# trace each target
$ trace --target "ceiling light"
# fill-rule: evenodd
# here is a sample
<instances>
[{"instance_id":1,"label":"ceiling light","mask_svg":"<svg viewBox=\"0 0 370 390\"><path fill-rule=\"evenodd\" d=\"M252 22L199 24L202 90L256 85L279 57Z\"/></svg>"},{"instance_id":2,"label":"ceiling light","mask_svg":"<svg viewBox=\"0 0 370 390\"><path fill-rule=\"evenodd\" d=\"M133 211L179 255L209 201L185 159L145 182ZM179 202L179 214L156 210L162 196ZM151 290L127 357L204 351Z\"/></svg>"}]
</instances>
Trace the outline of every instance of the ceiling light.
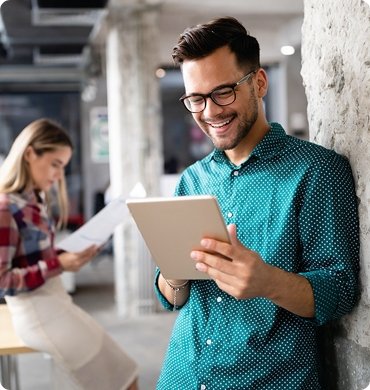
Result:
<instances>
[{"instance_id":1,"label":"ceiling light","mask_svg":"<svg viewBox=\"0 0 370 390\"><path fill-rule=\"evenodd\" d=\"M295 52L295 50L293 46L287 45L286 46L282 46L280 50L283 55L293 55Z\"/></svg>"},{"instance_id":2,"label":"ceiling light","mask_svg":"<svg viewBox=\"0 0 370 390\"><path fill-rule=\"evenodd\" d=\"M161 78L165 77L166 73L166 72L163 68L159 68L156 70L156 74L157 78Z\"/></svg>"}]
</instances>

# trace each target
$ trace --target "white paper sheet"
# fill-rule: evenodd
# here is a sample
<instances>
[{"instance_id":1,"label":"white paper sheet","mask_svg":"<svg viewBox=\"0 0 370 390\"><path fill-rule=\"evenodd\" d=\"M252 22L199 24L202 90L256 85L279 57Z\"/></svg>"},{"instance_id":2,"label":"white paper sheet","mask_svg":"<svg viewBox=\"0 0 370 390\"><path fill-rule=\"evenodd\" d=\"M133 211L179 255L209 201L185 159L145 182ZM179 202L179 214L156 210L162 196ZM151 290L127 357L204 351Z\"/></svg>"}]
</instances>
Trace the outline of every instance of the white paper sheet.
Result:
<instances>
[{"instance_id":1,"label":"white paper sheet","mask_svg":"<svg viewBox=\"0 0 370 390\"><path fill-rule=\"evenodd\" d=\"M103 245L113 233L115 228L120 224L130 218L130 214L125 202L127 200L123 197L116 198L109 203L80 228L67 237L61 240L56 246L58 248L70 252L79 252L87 248L92 245ZM137 183L128 196L141 198L146 196L145 190L141 183Z\"/></svg>"},{"instance_id":2,"label":"white paper sheet","mask_svg":"<svg viewBox=\"0 0 370 390\"><path fill-rule=\"evenodd\" d=\"M103 245L113 233L115 228L129 216L124 197L113 200L86 223L77 230L57 244L57 248L70 252L79 252L92 245Z\"/></svg>"}]
</instances>

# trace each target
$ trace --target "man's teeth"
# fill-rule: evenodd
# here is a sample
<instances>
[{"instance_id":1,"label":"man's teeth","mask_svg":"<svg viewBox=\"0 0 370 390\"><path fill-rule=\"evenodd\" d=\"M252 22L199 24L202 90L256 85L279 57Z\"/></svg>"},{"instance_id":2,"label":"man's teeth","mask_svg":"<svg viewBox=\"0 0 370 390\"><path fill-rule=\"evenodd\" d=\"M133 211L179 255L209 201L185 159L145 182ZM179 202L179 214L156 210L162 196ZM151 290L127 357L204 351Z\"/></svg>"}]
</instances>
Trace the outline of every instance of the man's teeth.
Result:
<instances>
[{"instance_id":1,"label":"man's teeth","mask_svg":"<svg viewBox=\"0 0 370 390\"><path fill-rule=\"evenodd\" d=\"M209 123L209 125L215 128L219 128L224 126L230 123L231 121L231 119L224 122L220 123L215 124L217 123Z\"/></svg>"}]
</instances>

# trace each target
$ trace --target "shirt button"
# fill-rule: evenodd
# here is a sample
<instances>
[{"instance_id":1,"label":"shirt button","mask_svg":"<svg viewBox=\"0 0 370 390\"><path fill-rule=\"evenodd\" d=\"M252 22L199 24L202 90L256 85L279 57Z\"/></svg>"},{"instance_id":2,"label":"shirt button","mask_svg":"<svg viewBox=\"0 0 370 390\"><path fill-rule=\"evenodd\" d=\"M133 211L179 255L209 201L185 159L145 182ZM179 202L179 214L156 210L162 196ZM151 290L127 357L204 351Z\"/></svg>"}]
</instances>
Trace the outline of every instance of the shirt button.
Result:
<instances>
[{"instance_id":1,"label":"shirt button","mask_svg":"<svg viewBox=\"0 0 370 390\"><path fill-rule=\"evenodd\" d=\"M235 170L234 172L233 170L233 175L236 176L238 176L239 175L239 171Z\"/></svg>"},{"instance_id":2,"label":"shirt button","mask_svg":"<svg viewBox=\"0 0 370 390\"><path fill-rule=\"evenodd\" d=\"M212 340L210 339L209 338L206 342L207 345L211 345L212 344Z\"/></svg>"},{"instance_id":3,"label":"shirt button","mask_svg":"<svg viewBox=\"0 0 370 390\"><path fill-rule=\"evenodd\" d=\"M216 301L219 302L223 301L222 300L222 297L217 297Z\"/></svg>"},{"instance_id":4,"label":"shirt button","mask_svg":"<svg viewBox=\"0 0 370 390\"><path fill-rule=\"evenodd\" d=\"M230 218L234 215L233 214L232 212L228 212L227 216Z\"/></svg>"},{"instance_id":5,"label":"shirt button","mask_svg":"<svg viewBox=\"0 0 370 390\"><path fill-rule=\"evenodd\" d=\"M201 390L206 390L206 385L202 384L200 387Z\"/></svg>"}]
</instances>

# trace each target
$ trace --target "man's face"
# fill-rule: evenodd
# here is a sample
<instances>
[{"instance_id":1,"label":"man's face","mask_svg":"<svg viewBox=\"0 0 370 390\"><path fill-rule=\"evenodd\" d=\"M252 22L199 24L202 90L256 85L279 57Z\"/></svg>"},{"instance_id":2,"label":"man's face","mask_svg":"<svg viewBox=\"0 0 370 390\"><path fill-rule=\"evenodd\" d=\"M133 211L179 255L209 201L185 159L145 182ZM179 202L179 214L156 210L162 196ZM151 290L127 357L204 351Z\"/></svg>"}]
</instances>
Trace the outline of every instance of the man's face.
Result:
<instances>
[{"instance_id":1,"label":"man's face","mask_svg":"<svg viewBox=\"0 0 370 390\"><path fill-rule=\"evenodd\" d=\"M206 107L202 112L192 114L195 120L199 126L212 141L215 147L222 150L228 150L235 149L250 131L257 120L258 116L258 101L254 87L254 73L249 80L235 87L236 99L232 104L225 106L220 106L216 104L208 97ZM183 62L182 71L185 87L186 95L196 93L207 94L219 86L229 85L237 82L249 72L254 69L243 70L238 67L235 56L226 45L205 58Z\"/></svg>"}]
</instances>

